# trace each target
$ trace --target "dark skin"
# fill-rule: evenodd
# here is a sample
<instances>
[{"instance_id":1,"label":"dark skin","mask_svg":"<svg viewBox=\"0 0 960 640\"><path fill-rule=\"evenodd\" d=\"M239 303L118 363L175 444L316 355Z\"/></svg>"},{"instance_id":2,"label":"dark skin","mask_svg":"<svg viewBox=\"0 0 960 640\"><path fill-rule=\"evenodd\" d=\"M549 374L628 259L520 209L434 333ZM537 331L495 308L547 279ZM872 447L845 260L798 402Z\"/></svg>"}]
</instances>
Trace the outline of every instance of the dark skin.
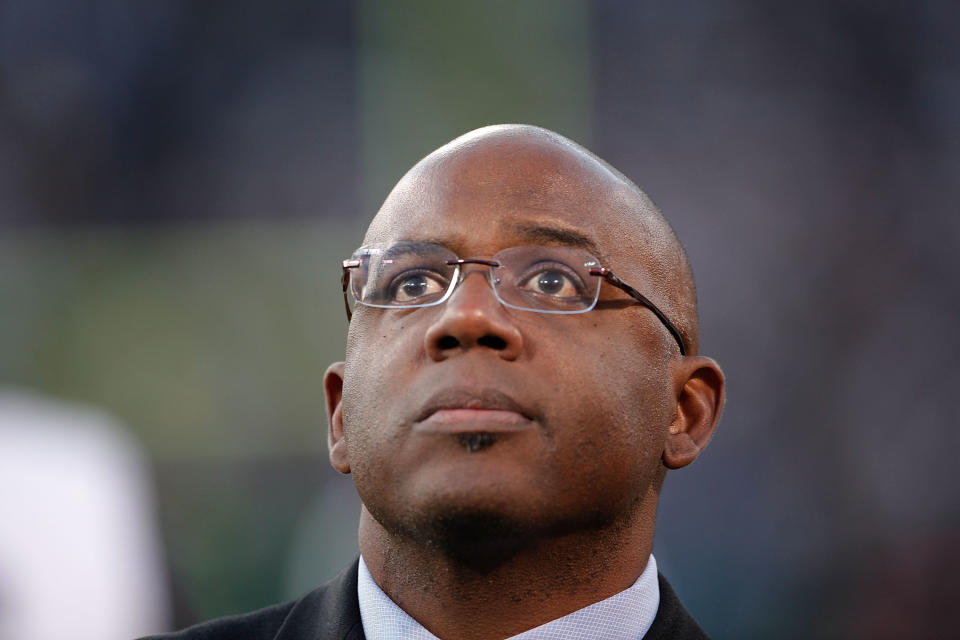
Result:
<instances>
[{"instance_id":1,"label":"dark skin","mask_svg":"<svg viewBox=\"0 0 960 640\"><path fill-rule=\"evenodd\" d=\"M363 503L359 532L360 549L375 581L401 607L438 637L482 640L508 637L609 597L632 585L643 570L652 548L658 496L667 468L681 468L694 460L713 434L723 405L723 373L712 359L697 355L696 322L691 276L681 248L657 209L641 191L588 152L557 135L531 126L488 127L456 140L422 160L397 185L370 226L364 243L412 240L441 243L463 258L487 258L507 247L529 244L585 245L602 263L652 300L680 327L690 355L681 356L676 343L654 315L614 287L603 285L598 308L584 314L555 316L505 308L497 301L486 279L486 267L470 265L450 300L437 307L401 310L357 306L349 331L346 362L332 365L325 376L331 463L342 473L351 473Z\"/></svg>"}]
</instances>

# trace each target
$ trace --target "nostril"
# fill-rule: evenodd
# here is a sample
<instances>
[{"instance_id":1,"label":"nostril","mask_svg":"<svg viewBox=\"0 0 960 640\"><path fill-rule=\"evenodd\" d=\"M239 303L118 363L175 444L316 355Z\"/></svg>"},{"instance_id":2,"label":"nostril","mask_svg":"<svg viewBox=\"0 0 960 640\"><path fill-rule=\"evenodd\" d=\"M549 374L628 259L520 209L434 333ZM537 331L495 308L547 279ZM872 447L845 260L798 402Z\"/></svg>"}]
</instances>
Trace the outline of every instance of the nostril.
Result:
<instances>
[{"instance_id":1,"label":"nostril","mask_svg":"<svg viewBox=\"0 0 960 640\"><path fill-rule=\"evenodd\" d=\"M478 344L496 350L504 350L507 345L506 341L502 338L498 336L487 334L478 339Z\"/></svg>"},{"instance_id":2,"label":"nostril","mask_svg":"<svg viewBox=\"0 0 960 640\"><path fill-rule=\"evenodd\" d=\"M455 348L459 346L459 341L455 338L451 336L447 335L439 340L437 344L440 350L446 350Z\"/></svg>"}]
</instances>

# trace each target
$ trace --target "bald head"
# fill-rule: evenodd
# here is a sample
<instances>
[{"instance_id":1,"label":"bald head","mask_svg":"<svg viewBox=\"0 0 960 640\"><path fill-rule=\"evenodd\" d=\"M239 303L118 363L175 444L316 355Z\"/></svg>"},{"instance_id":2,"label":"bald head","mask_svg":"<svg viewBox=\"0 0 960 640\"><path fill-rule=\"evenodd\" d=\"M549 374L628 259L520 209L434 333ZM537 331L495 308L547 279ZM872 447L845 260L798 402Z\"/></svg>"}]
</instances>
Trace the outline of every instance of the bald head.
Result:
<instances>
[{"instance_id":1,"label":"bald head","mask_svg":"<svg viewBox=\"0 0 960 640\"><path fill-rule=\"evenodd\" d=\"M485 223L500 226L530 210L556 215L557 219L592 229L608 240L594 253L625 279L634 270L643 271L645 292L676 324L691 355L698 350L697 306L693 272L686 253L668 221L648 195L622 173L580 145L548 129L527 125L495 125L474 130L435 150L411 168L390 193L365 235L365 244L400 237L412 218L429 211L439 211L451 207L469 207L472 200L493 203L502 215ZM447 232L456 237L456 229Z\"/></svg>"}]
</instances>

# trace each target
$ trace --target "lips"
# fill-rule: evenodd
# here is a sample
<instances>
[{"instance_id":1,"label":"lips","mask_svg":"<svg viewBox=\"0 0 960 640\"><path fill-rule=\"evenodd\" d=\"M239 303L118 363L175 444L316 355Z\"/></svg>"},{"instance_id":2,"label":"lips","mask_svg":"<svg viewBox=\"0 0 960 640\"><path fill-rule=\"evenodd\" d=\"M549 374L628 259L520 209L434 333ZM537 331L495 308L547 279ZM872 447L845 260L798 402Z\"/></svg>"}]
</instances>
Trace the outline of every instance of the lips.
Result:
<instances>
[{"instance_id":1,"label":"lips","mask_svg":"<svg viewBox=\"0 0 960 640\"><path fill-rule=\"evenodd\" d=\"M479 432L502 433L527 429L533 425L533 418L530 412L508 395L495 389L471 389L453 388L439 391L429 399L415 421L414 430L454 433L475 433Z\"/></svg>"}]
</instances>

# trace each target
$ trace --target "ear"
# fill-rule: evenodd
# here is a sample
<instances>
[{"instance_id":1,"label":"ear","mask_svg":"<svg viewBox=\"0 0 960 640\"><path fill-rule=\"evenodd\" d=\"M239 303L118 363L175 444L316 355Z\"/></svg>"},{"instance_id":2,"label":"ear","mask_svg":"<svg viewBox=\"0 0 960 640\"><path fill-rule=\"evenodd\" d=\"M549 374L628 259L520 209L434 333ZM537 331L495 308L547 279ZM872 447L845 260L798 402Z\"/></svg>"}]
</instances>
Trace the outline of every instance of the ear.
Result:
<instances>
[{"instance_id":1,"label":"ear","mask_svg":"<svg viewBox=\"0 0 960 640\"><path fill-rule=\"evenodd\" d=\"M331 465L337 470L344 474L350 474L350 468L344 434L342 415L342 396L344 369L344 362L337 362L330 365L327 369L324 376L324 386L328 419L328 448Z\"/></svg>"},{"instance_id":2,"label":"ear","mask_svg":"<svg viewBox=\"0 0 960 640\"><path fill-rule=\"evenodd\" d=\"M676 401L676 415L669 428L662 458L666 467L672 469L681 468L693 462L710 440L718 423L725 399L725 384L723 372L713 359L702 356L688 356L679 360L673 369L674 390Z\"/></svg>"}]
</instances>

